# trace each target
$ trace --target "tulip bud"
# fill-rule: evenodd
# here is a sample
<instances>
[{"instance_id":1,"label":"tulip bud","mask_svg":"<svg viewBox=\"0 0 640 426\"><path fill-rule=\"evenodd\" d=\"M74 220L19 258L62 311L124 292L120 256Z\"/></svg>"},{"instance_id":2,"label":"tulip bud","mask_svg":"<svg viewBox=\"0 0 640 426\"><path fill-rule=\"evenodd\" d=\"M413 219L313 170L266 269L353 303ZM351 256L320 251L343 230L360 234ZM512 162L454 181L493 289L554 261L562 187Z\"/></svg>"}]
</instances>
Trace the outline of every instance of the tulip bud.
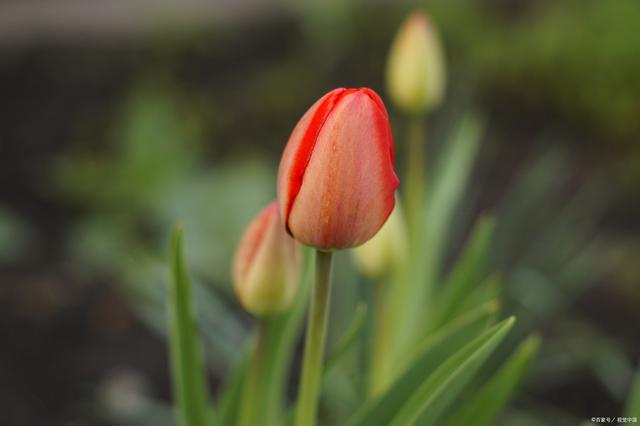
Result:
<instances>
[{"instance_id":1,"label":"tulip bud","mask_svg":"<svg viewBox=\"0 0 640 426\"><path fill-rule=\"evenodd\" d=\"M299 246L286 232L280 220L278 203L274 201L262 210L249 225L241 239L234 258L232 272L235 292L241 304L247 311L256 316L262 316L284 312L292 303L297 289L299 256Z\"/></svg>"},{"instance_id":2,"label":"tulip bud","mask_svg":"<svg viewBox=\"0 0 640 426\"><path fill-rule=\"evenodd\" d=\"M446 75L443 55L439 38L428 16L422 12L416 11L409 16L400 28L392 44L387 65L387 83L390 96L393 101L399 108L411 113L421 113L437 107L441 102L444 92Z\"/></svg>"},{"instance_id":3,"label":"tulip bud","mask_svg":"<svg viewBox=\"0 0 640 426\"><path fill-rule=\"evenodd\" d=\"M400 183L393 169L393 141L387 113L383 103L377 94L368 88L341 89L331 91L314 104L304 115L293 130L283 154L278 172L278 196L282 218L288 232L298 241L322 250L330 250L357 246L369 240L382 226L393 209L395 203L394 192Z\"/></svg>"},{"instance_id":4,"label":"tulip bud","mask_svg":"<svg viewBox=\"0 0 640 426\"><path fill-rule=\"evenodd\" d=\"M357 266L363 274L371 278L378 278L402 266L407 259L408 253L408 242L406 226L401 207L397 199L396 207L378 233L371 239L362 245L353 250L353 256Z\"/></svg>"}]
</instances>

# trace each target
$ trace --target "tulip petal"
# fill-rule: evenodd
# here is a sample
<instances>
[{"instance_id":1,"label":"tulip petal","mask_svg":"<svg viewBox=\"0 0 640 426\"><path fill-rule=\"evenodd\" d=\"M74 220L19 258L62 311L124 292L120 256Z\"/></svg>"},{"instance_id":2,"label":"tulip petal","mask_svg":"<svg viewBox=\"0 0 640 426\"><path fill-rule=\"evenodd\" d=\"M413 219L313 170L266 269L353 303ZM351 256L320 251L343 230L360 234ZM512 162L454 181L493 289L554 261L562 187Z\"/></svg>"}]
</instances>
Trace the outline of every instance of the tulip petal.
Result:
<instances>
[{"instance_id":1,"label":"tulip petal","mask_svg":"<svg viewBox=\"0 0 640 426\"><path fill-rule=\"evenodd\" d=\"M364 87L359 89L359 91L365 94L378 106L383 117L383 120L377 123L385 126L386 132L388 136L388 145L391 161L392 166L394 162L394 151L393 138L390 127L388 124L388 114L383 102L379 95L375 92L368 88Z\"/></svg>"},{"instance_id":2,"label":"tulip petal","mask_svg":"<svg viewBox=\"0 0 640 426\"><path fill-rule=\"evenodd\" d=\"M261 211L257 215L247 228L239 244L234 260L232 273L235 282L237 283L245 281L251 266L266 235L273 212L278 207L276 203L271 203Z\"/></svg>"},{"instance_id":3,"label":"tulip petal","mask_svg":"<svg viewBox=\"0 0 640 426\"><path fill-rule=\"evenodd\" d=\"M278 197L281 203L281 215L289 234L288 219L294 201L300 189L305 171L310 159L319 133L327 118L338 101L346 92L350 92L355 89L338 88L333 90L324 96L309 109L295 127L284 151L279 170L278 185L279 192Z\"/></svg>"},{"instance_id":4,"label":"tulip petal","mask_svg":"<svg viewBox=\"0 0 640 426\"><path fill-rule=\"evenodd\" d=\"M311 157L304 171L297 196L291 200L291 210L286 218L290 229L295 230L294 237L303 243L323 249L343 248L357 246L372 237L386 221L394 206L394 192L399 182L393 170L393 151L386 111L380 108L381 101L364 90L352 90L340 96L318 133Z\"/></svg>"}]
</instances>

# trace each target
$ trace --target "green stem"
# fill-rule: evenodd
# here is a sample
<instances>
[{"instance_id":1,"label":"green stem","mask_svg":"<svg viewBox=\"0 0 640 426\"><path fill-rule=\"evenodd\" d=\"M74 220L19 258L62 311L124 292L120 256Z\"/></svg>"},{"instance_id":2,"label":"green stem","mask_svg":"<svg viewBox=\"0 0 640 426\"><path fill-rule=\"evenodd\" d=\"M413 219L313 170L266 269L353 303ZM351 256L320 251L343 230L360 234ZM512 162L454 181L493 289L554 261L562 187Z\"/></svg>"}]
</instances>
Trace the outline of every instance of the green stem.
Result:
<instances>
[{"instance_id":1,"label":"green stem","mask_svg":"<svg viewBox=\"0 0 640 426\"><path fill-rule=\"evenodd\" d=\"M389 330L387 336L385 360L387 369L385 379L387 384L392 381L395 375L402 370L401 362L410 346L416 326L415 315L407 309L416 304L414 300L420 292L417 287L425 284L416 280L416 270L421 269L420 262L424 261L425 252L423 248L426 189L426 128L424 115L413 115L408 117L406 130L405 157L406 172L404 183L404 198L409 240L409 254L406 266L398 271L389 290L389 294L385 297L387 305L385 316L386 326Z\"/></svg>"},{"instance_id":2,"label":"green stem","mask_svg":"<svg viewBox=\"0 0 640 426\"><path fill-rule=\"evenodd\" d=\"M260 395L260 388L263 386L262 379L264 368L265 355L268 350L268 319L260 319L257 332L257 339L252 361L245 386L242 406L243 408L239 424L242 426L253 426L257 424L256 414L259 410L258 407L265 395Z\"/></svg>"},{"instance_id":3,"label":"green stem","mask_svg":"<svg viewBox=\"0 0 640 426\"><path fill-rule=\"evenodd\" d=\"M424 208L424 204L426 183L425 162L426 142L425 119L423 115L412 115L409 119L407 127L406 162L406 184L405 199L407 215L407 219L412 250L416 245L416 238L420 238L422 226L422 212Z\"/></svg>"},{"instance_id":4,"label":"green stem","mask_svg":"<svg viewBox=\"0 0 640 426\"><path fill-rule=\"evenodd\" d=\"M387 386L390 378L390 367L389 363L390 359L389 323L388 318L389 308L388 304L389 288L386 282L377 282L374 289L373 312L374 330L371 354L371 374L369 391L369 395L373 397L377 396L383 393Z\"/></svg>"},{"instance_id":5,"label":"green stem","mask_svg":"<svg viewBox=\"0 0 640 426\"><path fill-rule=\"evenodd\" d=\"M296 419L296 426L314 426L316 422L319 393L322 371L322 364L325 346L327 322L330 300L331 285L332 253L318 250L316 258L316 278L311 300L310 310L307 324L301 380L298 396Z\"/></svg>"}]
</instances>

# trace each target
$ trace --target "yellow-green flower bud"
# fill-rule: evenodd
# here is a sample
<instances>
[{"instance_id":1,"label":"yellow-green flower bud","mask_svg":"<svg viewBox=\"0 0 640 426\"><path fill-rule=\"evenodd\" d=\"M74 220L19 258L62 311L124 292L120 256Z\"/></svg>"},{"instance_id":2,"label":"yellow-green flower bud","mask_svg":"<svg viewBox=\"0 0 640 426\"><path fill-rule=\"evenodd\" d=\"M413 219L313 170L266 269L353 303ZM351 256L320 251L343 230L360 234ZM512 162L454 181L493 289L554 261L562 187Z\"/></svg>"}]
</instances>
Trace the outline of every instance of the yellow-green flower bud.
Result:
<instances>
[{"instance_id":1,"label":"yellow-green flower bud","mask_svg":"<svg viewBox=\"0 0 640 426\"><path fill-rule=\"evenodd\" d=\"M435 28L426 14L416 10L406 20L400 28L392 44L387 63L387 84L390 97L397 107L409 113L422 113L437 107L443 98L446 80L444 59L439 38Z\"/></svg>"},{"instance_id":2,"label":"yellow-green flower bud","mask_svg":"<svg viewBox=\"0 0 640 426\"><path fill-rule=\"evenodd\" d=\"M299 262L299 245L286 232L285 228L280 219L278 203L274 201L262 210L248 226L240 242L235 254L232 271L235 293L244 309L255 316L259 317L280 313L288 309L292 303L297 289Z\"/></svg>"},{"instance_id":3,"label":"yellow-green flower bud","mask_svg":"<svg viewBox=\"0 0 640 426\"><path fill-rule=\"evenodd\" d=\"M356 248L352 251L356 264L363 274L371 278L379 278L395 269L400 268L406 261L408 254L408 243L406 226L402 210L398 199L396 205L390 216L377 234L371 239L362 245Z\"/></svg>"}]
</instances>

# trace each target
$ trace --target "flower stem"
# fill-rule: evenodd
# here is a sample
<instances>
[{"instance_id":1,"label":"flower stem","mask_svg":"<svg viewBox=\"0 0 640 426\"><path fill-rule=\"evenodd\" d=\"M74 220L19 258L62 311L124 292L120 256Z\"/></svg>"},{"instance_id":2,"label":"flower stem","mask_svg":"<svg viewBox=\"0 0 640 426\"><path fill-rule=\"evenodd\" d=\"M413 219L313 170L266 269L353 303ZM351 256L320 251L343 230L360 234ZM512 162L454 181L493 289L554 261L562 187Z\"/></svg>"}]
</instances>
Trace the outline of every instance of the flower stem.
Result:
<instances>
[{"instance_id":1,"label":"flower stem","mask_svg":"<svg viewBox=\"0 0 640 426\"><path fill-rule=\"evenodd\" d=\"M390 344L389 327L389 308L388 303L389 291L389 287L386 282L375 282L373 306L374 334L373 336L371 360L371 374L369 392L370 397L375 397L381 394L387 387L390 377L390 364L389 366L391 348Z\"/></svg>"},{"instance_id":2,"label":"flower stem","mask_svg":"<svg viewBox=\"0 0 640 426\"><path fill-rule=\"evenodd\" d=\"M415 314L407 308L416 304L415 300L421 293L420 287L423 283L415 280L415 271L421 267L420 263L424 261L424 222L426 191L426 116L419 114L415 114L407 117L405 148L405 163L406 167L404 199L409 239L409 252L405 267L399 270L393 278L393 285L389 287L388 293L385 298L386 308L384 321L387 328L386 345L385 361L386 370L379 374L378 379L383 381L377 384L376 392L386 387L402 369L402 363L412 342L416 325Z\"/></svg>"},{"instance_id":3,"label":"flower stem","mask_svg":"<svg viewBox=\"0 0 640 426\"><path fill-rule=\"evenodd\" d=\"M415 239L421 237L422 221L422 213L424 206L425 189L426 185L425 160L425 147L426 141L425 120L423 115L411 115L409 119L407 127L406 162L407 169L406 174L406 191L405 196L406 202L407 220L411 238L411 248L415 248Z\"/></svg>"},{"instance_id":4,"label":"flower stem","mask_svg":"<svg viewBox=\"0 0 640 426\"><path fill-rule=\"evenodd\" d=\"M327 322L330 300L331 285L332 253L318 250L316 254L316 278L311 300L310 310L307 324L301 380L298 396L296 419L296 426L314 426L316 422L318 403L327 326Z\"/></svg>"},{"instance_id":5,"label":"flower stem","mask_svg":"<svg viewBox=\"0 0 640 426\"><path fill-rule=\"evenodd\" d=\"M258 424L256 414L259 411L258 406L265 395L260 395L261 386L263 386L262 379L264 367L263 367L265 355L267 351L268 319L261 319L258 323L257 338L252 361L245 386L242 406L243 408L239 424L242 426L253 426Z\"/></svg>"}]
</instances>

